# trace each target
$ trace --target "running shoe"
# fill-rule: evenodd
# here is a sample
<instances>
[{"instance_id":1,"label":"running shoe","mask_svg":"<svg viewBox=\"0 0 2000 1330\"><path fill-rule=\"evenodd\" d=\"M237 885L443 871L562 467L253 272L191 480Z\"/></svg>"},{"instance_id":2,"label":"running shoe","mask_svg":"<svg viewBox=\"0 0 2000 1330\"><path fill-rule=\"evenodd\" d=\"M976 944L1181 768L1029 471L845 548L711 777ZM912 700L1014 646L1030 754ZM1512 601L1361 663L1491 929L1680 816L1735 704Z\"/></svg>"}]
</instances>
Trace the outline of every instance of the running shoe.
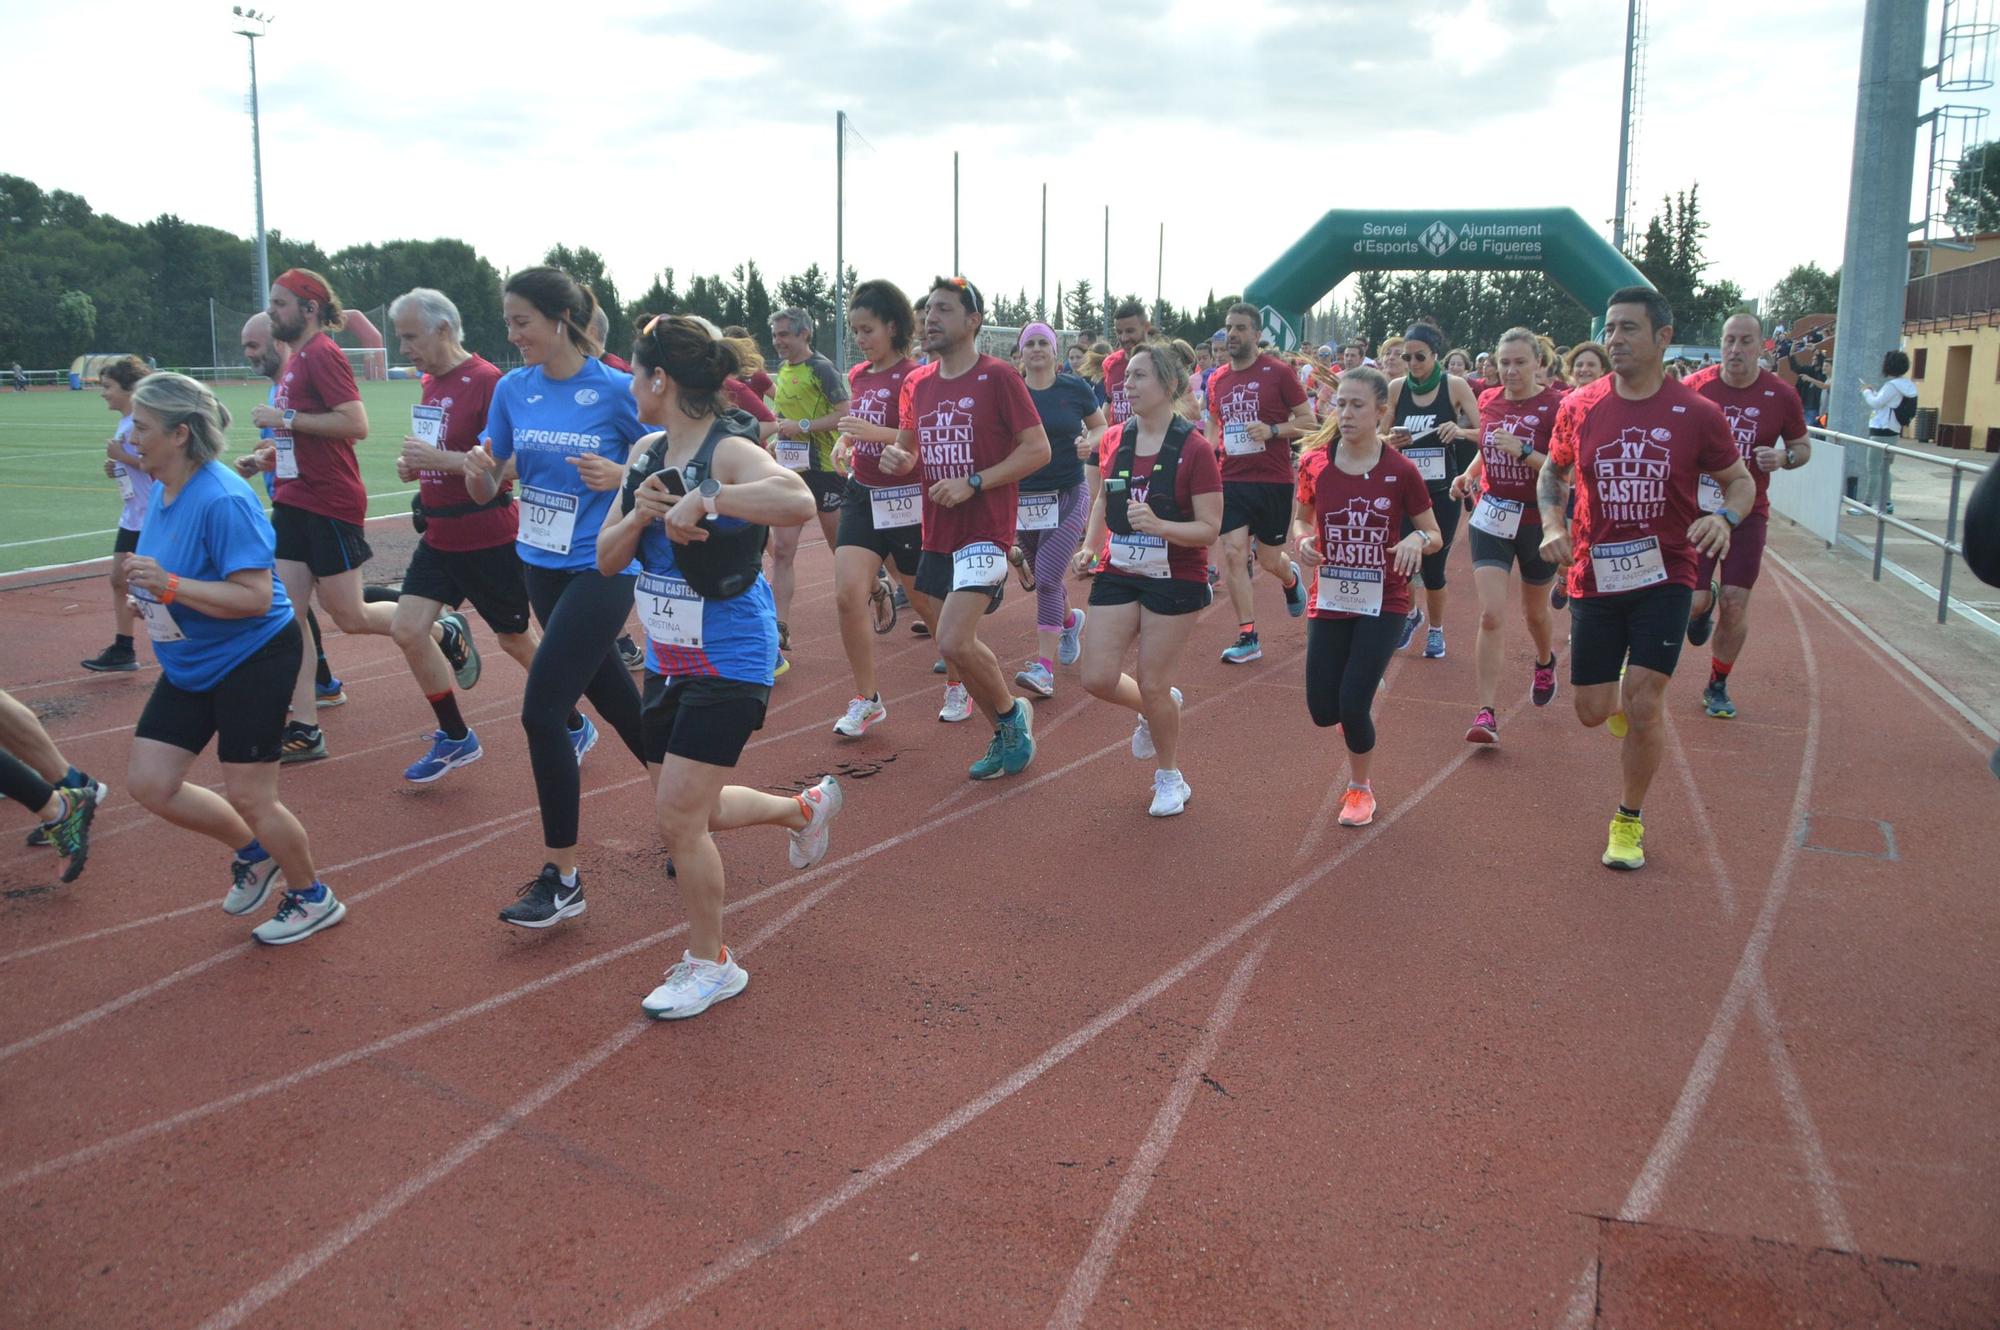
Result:
<instances>
[{"instance_id":1,"label":"running shoe","mask_svg":"<svg viewBox=\"0 0 2000 1330\"><path fill-rule=\"evenodd\" d=\"M95 781L86 774L72 767L57 784L58 788L66 790L91 788L95 790L97 803L100 807L108 798L110 788L105 783ZM26 845L31 848L49 847L52 843L46 826L39 823L26 834Z\"/></svg>"},{"instance_id":2,"label":"running shoe","mask_svg":"<svg viewBox=\"0 0 2000 1330\"><path fill-rule=\"evenodd\" d=\"M828 775L799 795L809 814L808 826L802 830L790 832L789 859L794 868L803 870L812 867L825 857L829 844L831 822L840 813L844 801L842 789L835 777Z\"/></svg>"},{"instance_id":3,"label":"running shoe","mask_svg":"<svg viewBox=\"0 0 2000 1330\"><path fill-rule=\"evenodd\" d=\"M638 645L630 634L621 634L616 643L616 650L622 665L628 670L636 670L642 668L645 662L644 650Z\"/></svg>"},{"instance_id":4,"label":"running shoe","mask_svg":"<svg viewBox=\"0 0 2000 1330\"><path fill-rule=\"evenodd\" d=\"M1446 654L1446 643L1444 629L1434 626L1428 630L1426 644L1422 656L1427 659L1443 659Z\"/></svg>"},{"instance_id":5,"label":"running shoe","mask_svg":"<svg viewBox=\"0 0 2000 1330\"><path fill-rule=\"evenodd\" d=\"M442 614L439 620L443 634L441 647L454 672L457 685L460 690L470 690L476 686L481 676L481 659L476 643L473 639L468 622L460 612L452 610Z\"/></svg>"},{"instance_id":6,"label":"running shoe","mask_svg":"<svg viewBox=\"0 0 2000 1330\"><path fill-rule=\"evenodd\" d=\"M1021 547L1011 546L1008 555L1008 562L1013 566L1024 592L1032 592L1036 590L1037 583L1032 564Z\"/></svg>"},{"instance_id":7,"label":"running shoe","mask_svg":"<svg viewBox=\"0 0 2000 1330\"><path fill-rule=\"evenodd\" d=\"M580 767L585 756L598 742L599 732L587 716L580 716L581 726L568 732L575 754Z\"/></svg>"},{"instance_id":8,"label":"running shoe","mask_svg":"<svg viewBox=\"0 0 2000 1330\"><path fill-rule=\"evenodd\" d=\"M1564 609L1570 601L1566 583L1566 578L1563 574L1559 573L1552 584L1550 595L1551 606L1555 609Z\"/></svg>"},{"instance_id":9,"label":"running shoe","mask_svg":"<svg viewBox=\"0 0 2000 1330\"><path fill-rule=\"evenodd\" d=\"M1413 638L1416 631L1424 622L1424 611L1420 609L1414 609L1407 615L1395 649L1399 651L1405 649Z\"/></svg>"},{"instance_id":10,"label":"running shoe","mask_svg":"<svg viewBox=\"0 0 2000 1330\"><path fill-rule=\"evenodd\" d=\"M936 660L932 668L932 673L938 675L943 675L947 673L947 666L945 661L941 655Z\"/></svg>"},{"instance_id":11,"label":"running shoe","mask_svg":"<svg viewBox=\"0 0 2000 1330\"><path fill-rule=\"evenodd\" d=\"M871 593L870 600L874 631L878 636L893 631L897 617L897 607L892 583L885 572L878 570L876 581Z\"/></svg>"},{"instance_id":12,"label":"running shoe","mask_svg":"<svg viewBox=\"0 0 2000 1330\"><path fill-rule=\"evenodd\" d=\"M93 672L134 672L139 668L134 647L129 644L114 643L93 657L80 662L82 667Z\"/></svg>"},{"instance_id":13,"label":"running shoe","mask_svg":"<svg viewBox=\"0 0 2000 1330\"><path fill-rule=\"evenodd\" d=\"M1612 737L1622 740L1628 734L1629 727L1625 714L1621 711L1612 714L1607 720L1606 727Z\"/></svg>"},{"instance_id":14,"label":"running shoe","mask_svg":"<svg viewBox=\"0 0 2000 1330\"><path fill-rule=\"evenodd\" d=\"M329 755L323 730L316 726L308 726L298 722L287 722L280 757L281 764L300 763L324 759Z\"/></svg>"},{"instance_id":15,"label":"running shoe","mask_svg":"<svg viewBox=\"0 0 2000 1330\"><path fill-rule=\"evenodd\" d=\"M919 616L912 621L910 630L912 635L922 638L930 637L930 630L928 624Z\"/></svg>"},{"instance_id":16,"label":"running shoe","mask_svg":"<svg viewBox=\"0 0 2000 1330\"><path fill-rule=\"evenodd\" d=\"M315 706L320 709L336 707L346 704L348 698L341 680L334 678L324 685L315 683Z\"/></svg>"},{"instance_id":17,"label":"running shoe","mask_svg":"<svg viewBox=\"0 0 2000 1330\"><path fill-rule=\"evenodd\" d=\"M1080 658L1082 636L1087 616L1082 608L1072 608L1059 637L1058 663L1063 666L1074 666Z\"/></svg>"},{"instance_id":18,"label":"running shoe","mask_svg":"<svg viewBox=\"0 0 2000 1330\"><path fill-rule=\"evenodd\" d=\"M773 670L774 682L788 673L791 668L790 661L781 653L776 659Z\"/></svg>"},{"instance_id":19,"label":"running shoe","mask_svg":"<svg viewBox=\"0 0 2000 1330\"><path fill-rule=\"evenodd\" d=\"M969 768L969 776L976 780L989 780L1005 775L1016 775L1031 763L1035 749L1032 733L1033 706L1026 698L1015 698L1013 717L1002 720L997 726L987 752Z\"/></svg>"},{"instance_id":20,"label":"running shoe","mask_svg":"<svg viewBox=\"0 0 2000 1330\"><path fill-rule=\"evenodd\" d=\"M1358 827L1370 825L1378 808L1371 789L1357 789L1350 786L1342 797L1338 819L1339 826Z\"/></svg>"},{"instance_id":21,"label":"running shoe","mask_svg":"<svg viewBox=\"0 0 2000 1330\"><path fill-rule=\"evenodd\" d=\"M911 603L905 590L900 583L892 583L892 598L895 608L899 611L907 610L912 608Z\"/></svg>"},{"instance_id":22,"label":"running shoe","mask_svg":"<svg viewBox=\"0 0 2000 1330\"><path fill-rule=\"evenodd\" d=\"M579 871L574 886L565 887L555 865L547 862L536 877L523 886L517 901L499 911L499 920L522 927L541 929L586 912L587 906Z\"/></svg>"},{"instance_id":23,"label":"running shoe","mask_svg":"<svg viewBox=\"0 0 2000 1330\"><path fill-rule=\"evenodd\" d=\"M1718 680L1712 680L1704 689L1702 697L1705 712L1710 718L1733 719L1737 714L1736 706L1728 694L1726 682Z\"/></svg>"},{"instance_id":24,"label":"running shoe","mask_svg":"<svg viewBox=\"0 0 2000 1330\"><path fill-rule=\"evenodd\" d=\"M266 900L272 883L280 875L277 860L267 857L254 863L232 857L231 866L232 884L222 903L223 912L233 916L240 916L258 909Z\"/></svg>"},{"instance_id":25,"label":"running shoe","mask_svg":"<svg viewBox=\"0 0 2000 1330\"><path fill-rule=\"evenodd\" d=\"M1029 662L1014 678L1014 682L1045 699L1052 697L1055 690L1055 683L1052 671L1038 659Z\"/></svg>"},{"instance_id":26,"label":"running shoe","mask_svg":"<svg viewBox=\"0 0 2000 1330\"><path fill-rule=\"evenodd\" d=\"M1220 659L1225 663L1238 664L1251 663L1262 658L1261 648L1258 636L1254 633L1240 633L1235 642L1220 653Z\"/></svg>"},{"instance_id":27,"label":"running shoe","mask_svg":"<svg viewBox=\"0 0 2000 1330\"><path fill-rule=\"evenodd\" d=\"M89 831L99 803L98 786L86 785L82 787L59 788L58 792L64 801L64 810L58 817L42 824L51 847L68 861L59 880L66 884L75 880L84 869L89 851Z\"/></svg>"},{"instance_id":28,"label":"running shoe","mask_svg":"<svg viewBox=\"0 0 2000 1330\"><path fill-rule=\"evenodd\" d=\"M1220 571L1214 564L1210 564L1207 569L1207 578L1209 586L1212 588L1218 585L1220 580Z\"/></svg>"},{"instance_id":29,"label":"running shoe","mask_svg":"<svg viewBox=\"0 0 2000 1330\"><path fill-rule=\"evenodd\" d=\"M1131 750L1135 759L1150 760L1156 756L1156 750L1150 729L1150 725L1143 712L1140 712L1131 740ZM1179 688L1175 687L1170 690L1177 709L1184 704L1184 697Z\"/></svg>"},{"instance_id":30,"label":"running shoe","mask_svg":"<svg viewBox=\"0 0 2000 1330\"><path fill-rule=\"evenodd\" d=\"M256 941L270 945L282 945L300 941L314 933L338 924L346 915L346 907L325 884L316 882L308 892L286 890L275 917L253 929L252 936Z\"/></svg>"},{"instance_id":31,"label":"running shoe","mask_svg":"<svg viewBox=\"0 0 2000 1330\"><path fill-rule=\"evenodd\" d=\"M468 727L465 738L453 741L441 730L433 731L431 747L426 755L406 769L405 777L408 782L421 784L434 782L453 769L479 760L483 755L483 750L474 731Z\"/></svg>"},{"instance_id":32,"label":"running shoe","mask_svg":"<svg viewBox=\"0 0 2000 1330\"><path fill-rule=\"evenodd\" d=\"M1643 841L1644 829L1641 819L1621 813L1616 813L1610 825L1608 844L1601 862L1608 867L1621 870L1636 870L1644 867Z\"/></svg>"},{"instance_id":33,"label":"running shoe","mask_svg":"<svg viewBox=\"0 0 2000 1330\"><path fill-rule=\"evenodd\" d=\"M1191 797L1191 788L1178 771L1156 771L1154 781L1154 793L1148 812L1149 816L1159 818L1175 816L1182 813Z\"/></svg>"},{"instance_id":34,"label":"running shoe","mask_svg":"<svg viewBox=\"0 0 2000 1330\"><path fill-rule=\"evenodd\" d=\"M872 725L886 718L887 712L886 706L879 699L857 696L850 701L846 713L833 724L833 733L850 738L857 738L864 734Z\"/></svg>"},{"instance_id":35,"label":"running shoe","mask_svg":"<svg viewBox=\"0 0 2000 1330\"><path fill-rule=\"evenodd\" d=\"M1702 614L1690 617L1686 630L1686 639L1689 644L1698 647L1704 645L1710 638L1719 602L1720 579L1712 579L1709 589L1710 599L1708 606Z\"/></svg>"},{"instance_id":36,"label":"running shoe","mask_svg":"<svg viewBox=\"0 0 2000 1330\"><path fill-rule=\"evenodd\" d=\"M654 1019L668 1020L685 1019L698 1015L714 1004L742 993L749 980L749 974L736 963L725 945L718 961L701 960L684 951L682 960L665 972L662 982L642 1000L642 1010Z\"/></svg>"},{"instance_id":37,"label":"running shoe","mask_svg":"<svg viewBox=\"0 0 2000 1330\"><path fill-rule=\"evenodd\" d=\"M1480 707L1477 712L1474 720L1465 737L1468 743L1483 745L1497 744L1497 719L1491 707Z\"/></svg>"},{"instance_id":38,"label":"running shoe","mask_svg":"<svg viewBox=\"0 0 2000 1330\"><path fill-rule=\"evenodd\" d=\"M973 710L966 687L962 684L949 684L945 691L943 703L938 715L938 721L949 723L958 723L968 719Z\"/></svg>"},{"instance_id":39,"label":"running shoe","mask_svg":"<svg viewBox=\"0 0 2000 1330\"><path fill-rule=\"evenodd\" d=\"M1533 668L1532 693L1532 704L1539 708L1547 705L1557 696L1558 684L1553 653L1547 665L1537 663Z\"/></svg>"},{"instance_id":40,"label":"running shoe","mask_svg":"<svg viewBox=\"0 0 2000 1330\"><path fill-rule=\"evenodd\" d=\"M1284 590L1287 610L1290 617L1299 618L1305 614L1307 606L1306 590L1303 579L1303 575L1297 564L1292 564L1293 580L1292 585Z\"/></svg>"}]
</instances>

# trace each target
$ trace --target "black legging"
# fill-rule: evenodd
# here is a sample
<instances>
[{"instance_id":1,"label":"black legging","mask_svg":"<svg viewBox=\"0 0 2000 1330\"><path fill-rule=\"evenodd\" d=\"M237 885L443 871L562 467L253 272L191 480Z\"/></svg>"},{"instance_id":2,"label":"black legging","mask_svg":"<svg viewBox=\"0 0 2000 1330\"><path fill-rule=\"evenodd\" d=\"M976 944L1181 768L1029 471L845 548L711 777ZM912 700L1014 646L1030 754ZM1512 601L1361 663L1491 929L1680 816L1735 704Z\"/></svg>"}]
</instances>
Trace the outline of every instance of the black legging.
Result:
<instances>
[{"instance_id":1,"label":"black legging","mask_svg":"<svg viewBox=\"0 0 2000 1330\"><path fill-rule=\"evenodd\" d=\"M529 671L523 698L522 714L547 847L560 850L577 844L580 794L579 765L569 732L569 718L579 697L585 697L643 766L640 693L616 653L615 644L633 604L635 577L547 569L529 565L524 567L526 589L544 634Z\"/></svg>"},{"instance_id":2,"label":"black legging","mask_svg":"<svg viewBox=\"0 0 2000 1330\"><path fill-rule=\"evenodd\" d=\"M1375 747L1376 737L1371 711L1375 694L1400 638L1403 621L1402 615L1389 614L1341 619L1313 618L1307 623L1305 671L1306 700L1314 723L1323 728L1339 724L1350 753L1365 754Z\"/></svg>"},{"instance_id":3,"label":"black legging","mask_svg":"<svg viewBox=\"0 0 2000 1330\"><path fill-rule=\"evenodd\" d=\"M0 749L0 794L21 804L39 816L54 795L54 788L31 768L5 749Z\"/></svg>"},{"instance_id":4,"label":"black legging","mask_svg":"<svg viewBox=\"0 0 2000 1330\"><path fill-rule=\"evenodd\" d=\"M1459 526L1462 510L1460 501L1451 497L1447 491L1432 489L1429 494L1433 501L1431 511L1437 522L1442 543L1436 552L1422 556L1421 573L1422 585L1429 590L1443 590L1446 585L1446 563ZM1401 535L1406 536L1417 528L1406 518L1403 523Z\"/></svg>"}]
</instances>

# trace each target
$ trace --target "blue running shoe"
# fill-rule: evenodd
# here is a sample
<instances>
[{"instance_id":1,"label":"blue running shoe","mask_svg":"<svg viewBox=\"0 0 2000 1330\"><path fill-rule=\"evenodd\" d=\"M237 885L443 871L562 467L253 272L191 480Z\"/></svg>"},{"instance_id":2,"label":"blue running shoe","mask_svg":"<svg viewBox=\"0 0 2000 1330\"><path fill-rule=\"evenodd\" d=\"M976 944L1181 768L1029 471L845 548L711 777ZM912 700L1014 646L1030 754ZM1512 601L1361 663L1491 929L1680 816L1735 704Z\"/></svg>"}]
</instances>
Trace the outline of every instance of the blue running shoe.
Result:
<instances>
[{"instance_id":1,"label":"blue running shoe","mask_svg":"<svg viewBox=\"0 0 2000 1330\"><path fill-rule=\"evenodd\" d=\"M412 783L432 783L454 768L472 763L483 757L483 750L474 731L469 728L463 740L451 740L442 730L434 731L432 746L426 755L405 770L405 778Z\"/></svg>"},{"instance_id":2,"label":"blue running shoe","mask_svg":"<svg viewBox=\"0 0 2000 1330\"><path fill-rule=\"evenodd\" d=\"M326 684L315 683L315 704L317 708L328 708L344 705L348 699L341 680L334 678Z\"/></svg>"},{"instance_id":3,"label":"blue running shoe","mask_svg":"<svg viewBox=\"0 0 2000 1330\"><path fill-rule=\"evenodd\" d=\"M1424 623L1424 610L1415 608L1406 618L1395 649L1400 651L1408 647L1416 631Z\"/></svg>"},{"instance_id":4,"label":"blue running shoe","mask_svg":"<svg viewBox=\"0 0 2000 1330\"><path fill-rule=\"evenodd\" d=\"M1304 585L1302 569L1293 564L1293 584L1284 591L1287 609L1289 617L1298 618L1305 614L1307 607L1306 589Z\"/></svg>"},{"instance_id":5,"label":"blue running shoe","mask_svg":"<svg viewBox=\"0 0 2000 1330\"><path fill-rule=\"evenodd\" d=\"M1427 659L1443 659L1446 654L1446 646L1444 630L1440 627L1433 626L1428 630L1426 645L1422 655Z\"/></svg>"},{"instance_id":6,"label":"blue running shoe","mask_svg":"<svg viewBox=\"0 0 2000 1330\"><path fill-rule=\"evenodd\" d=\"M583 716L580 728L568 732L580 766L586 754L596 745L599 736L597 729L587 716Z\"/></svg>"}]
</instances>

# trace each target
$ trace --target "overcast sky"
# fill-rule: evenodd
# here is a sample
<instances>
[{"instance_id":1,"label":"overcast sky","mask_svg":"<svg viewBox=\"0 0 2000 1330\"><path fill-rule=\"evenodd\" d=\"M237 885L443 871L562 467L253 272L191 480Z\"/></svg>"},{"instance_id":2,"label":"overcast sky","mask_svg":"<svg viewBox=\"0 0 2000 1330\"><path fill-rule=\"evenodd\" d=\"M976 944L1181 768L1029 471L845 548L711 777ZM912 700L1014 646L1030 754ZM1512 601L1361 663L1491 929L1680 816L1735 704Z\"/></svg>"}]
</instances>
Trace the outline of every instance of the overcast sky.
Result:
<instances>
[{"instance_id":1,"label":"overcast sky","mask_svg":"<svg viewBox=\"0 0 2000 1330\"><path fill-rule=\"evenodd\" d=\"M1568 206L1610 231L1625 7L1614 0L1478 0L1390 5L1329 0L827 4L447 5L271 0L278 17L259 49L267 224L327 248L397 238L464 237L503 270L529 265L554 241L598 248L628 300L669 265L681 280L756 258L770 279L834 257L834 111L850 114L845 256L861 272L918 284L952 268L952 150L961 152L960 267L987 289L1038 289L1041 185L1049 184L1048 292L1081 276L1102 284L1105 203L1111 203L1111 286L1152 297L1159 226L1165 224L1164 295L1178 305L1241 288L1329 207ZM1756 296L1799 261L1840 262L1863 0L1654 3L1632 228L1641 230L1662 192L1701 182L1713 269ZM165 213L254 234L245 47L225 4L104 0L88 7L0 3L0 85L9 92L0 166L134 223ZM1955 98L1993 106L1992 91Z\"/></svg>"}]
</instances>

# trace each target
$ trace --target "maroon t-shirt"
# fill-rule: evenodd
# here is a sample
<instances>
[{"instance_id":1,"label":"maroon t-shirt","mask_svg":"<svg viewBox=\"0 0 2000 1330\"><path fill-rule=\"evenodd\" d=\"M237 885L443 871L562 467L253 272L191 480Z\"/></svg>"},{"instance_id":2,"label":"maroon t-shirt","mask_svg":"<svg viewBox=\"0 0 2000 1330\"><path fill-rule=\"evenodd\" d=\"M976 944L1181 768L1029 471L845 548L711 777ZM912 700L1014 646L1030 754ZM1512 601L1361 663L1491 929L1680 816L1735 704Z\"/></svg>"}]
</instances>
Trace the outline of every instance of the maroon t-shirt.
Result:
<instances>
[{"instance_id":1,"label":"maroon t-shirt","mask_svg":"<svg viewBox=\"0 0 2000 1330\"><path fill-rule=\"evenodd\" d=\"M1408 615L1412 604L1408 577L1397 570L1388 550L1402 538L1404 521L1433 508L1428 486L1416 465L1398 451L1383 444L1377 465L1361 475L1350 475L1333 463L1339 444L1330 442L1327 447L1302 454L1297 483L1297 502L1314 510L1323 566L1373 570L1383 577L1381 616ZM1308 579L1308 616L1315 618L1358 618L1359 614L1318 607L1318 569L1301 567L1300 574Z\"/></svg>"},{"instance_id":2,"label":"maroon t-shirt","mask_svg":"<svg viewBox=\"0 0 2000 1330\"><path fill-rule=\"evenodd\" d=\"M912 394L912 411L898 427L905 434L914 434L919 463L911 475L924 486L922 550L947 555L980 541L991 541L1005 549L1012 545L1016 532L1018 484L989 485L966 502L950 509L934 503L928 488L944 478L962 478L1000 463L1014 451L1019 433L1042 425L1025 381L1009 364L989 355L980 355L966 373L948 379L941 368L918 379Z\"/></svg>"},{"instance_id":3,"label":"maroon t-shirt","mask_svg":"<svg viewBox=\"0 0 2000 1330\"><path fill-rule=\"evenodd\" d=\"M1222 478L1214 448L1196 428L1185 441L1175 478L1175 500L1184 520L1194 520L1194 496L1222 492ZM1206 585L1209 548L1167 543L1169 578ZM1134 473L1129 481L1128 504L1147 503L1157 456L1134 455ZM1098 465L1108 476L1112 471L1125 425L1107 427L1100 442ZM1098 553L1100 562L1110 562L1109 533Z\"/></svg>"},{"instance_id":4,"label":"maroon t-shirt","mask_svg":"<svg viewBox=\"0 0 2000 1330\"><path fill-rule=\"evenodd\" d=\"M1561 397L1550 387L1525 400L1509 401L1503 388L1495 387L1482 394L1478 401L1483 493L1523 503L1522 524L1539 526L1540 519L1535 490L1535 472L1513 446L1493 443L1493 435L1504 433L1532 441L1536 450L1547 454Z\"/></svg>"},{"instance_id":5,"label":"maroon t-shirt","mask_svg":"<svg viewBox=\"0 0 2000 1330\"><path fill-rule=\"evenodd\" d=\"M1733 388L1723 379L1720 365L1702 368L1686 378L1683 383L1720 407L1757 488L1752 515L1768 515L1770 505L1768 496L1771 474L1755 464L1753 449L1779 446L1782 442L1799 440L1806 436L1804 409L1796 389L1770 371L1760 370L1755 381L1746 388Z\"/></svg>"},{"instance_id":6,"label":"maroon t-shirt","mask_svg":"<svg viewBox=\"0 0 2000 1330\"><path fill-rule=\"evenodd\" d=\"M1124 385L1127 354L1122 348L1111 352L1102 363L1101 368L1106 400L1107 423L1111 425L1122 424L1130 415L1129 396Z\"/></svg>"},{"instance_id":7,"label":"maroon t-shirt","mask_svg":"<svg viewBox=\"0 0 2000 1330\"><path fill-rule=\"evenodd\" d=\"M905 377L918 366L905 356L887 370L876 370L870 361L862 361L849 369L850 395L848 413L877 425L901 429L901 401ZM880 470L881 443L852 437L852 477L860 483L871 488L911 484L909 477L889 477Z\"/></svg>"},{"instance_id":8,"label":"maroon t-shirt","mask_svg":"<svg viewBox=\"0 0 2000 1330\"><path fill-rule=\"evenodd\" d=\"M1552 465L1575 468L1576 507L1571 536L1574 560L1568 575L1569 594L1580 599L1609 593L1600 592L1590 552L1596 547L1657 539L1668 583L1694 588L1698 556L1686 533L1698 516L1698 477L1705 472L1723 472L1740 458L1720 408L1669 375L1651 397L1633 402L1617 394L1615 376L1607 376L1567 395L1558 411L1549 457Z\"/></svg>"},{"instance_id":9,"label":"maroon t-shirt","mask_svg":"<svg viewBox=\"0 0 2000 1330\"><path fill-rule=\"evenodd\" d=\"M1227 482L1293 483L1291 444L1287 439L1268 438L1258 453L1230 455L1230 440L1253 421L1276 427L1289 421L1295 408L1306 400L1305 389L1292 369L1271 355L1260 355L1246 370L1238 371L1226 363L1212 375L1206 392L1212 427L1211 436L1222 451L1221 473Z\"/></svg>"},{"instance_id":10,"label":"maroon t-shirt","mask_svg":"<svg viewBox=\"0 0 2000 1330\"><path fill-rule=\"evenodd\" d=\"M294 431L293 440L298 477L275 479L274 502L358 525L366 519L367 493L361 477L353 441ZM273 405L303 414L324 414L360 398L351 366L332 338L322 331L290 357L277 383Z\"/></svg>"},{"instance_id":11,"label":"maroon t-shirt","mask_svg":"<svg viewBox=\"0 0 2000 1330\"><path fill-rule=\"evenodd\" d=\"M627 361L611 352L607 349L601 353L599 358L608 366L628 374L633 372L631 364Z\"/></svg>"},{"instance_id":12,"label":"maroon t-shirt","mask_svg":"<svg viewBox=\"0 0 2000 1330\"><path fill-rule=\"evenodd\" d=\"M444 411L443 434L438 446L446 451L463 453L478 447L485 427L488 406L503 372L476 354L443 375L424 377L421 403ZM423 540L442 553L481 550L515 542L519 515L511 502L459 517L427 517ZM460 473L424 472L420 474L421 501L427 510L474 503ZM511 491L511 484L502 487L502 495Z\"/></svg>"},{"instance_id":13,"label":"maroon t-shirt","mask_svg":"<svg viewBox=\"0 0 2000 1330\"><path fill-rule=\"evenodd\" d=\"M770 374L760 369L746 381L748 387L760 400L770 397L775 386Z\"/></svg>"},{"instance_id":14,"label":"maroon t-shirt","mask_svg":"<svg viewBox=\"0 0 2000 1330\"><path fill-rule=\"evenodd\" d=\"M725 380L725 392L734 406L747 412L760 422L767 423L775 422L776 418L763 399L741 380L732 376Z\"/></svg>"}]
</instances>

